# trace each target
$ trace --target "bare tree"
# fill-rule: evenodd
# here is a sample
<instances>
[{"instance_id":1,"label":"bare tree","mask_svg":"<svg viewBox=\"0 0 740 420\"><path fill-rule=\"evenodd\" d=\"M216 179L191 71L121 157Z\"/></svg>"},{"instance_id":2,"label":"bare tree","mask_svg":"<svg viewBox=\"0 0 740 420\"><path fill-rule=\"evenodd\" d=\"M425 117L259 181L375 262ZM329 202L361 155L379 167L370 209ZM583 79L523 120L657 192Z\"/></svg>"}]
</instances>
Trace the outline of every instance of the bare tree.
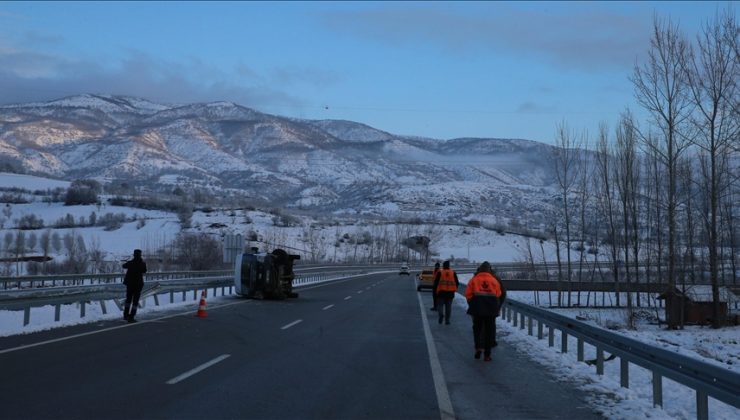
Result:
<instances>
[{"instance_id":1,"label":"bare tree","mask_svg":"<svg viewBox=\"0 0 740 420\"><path fill-rule=\"evenodd\" d=\"M624 113L616 131L616 161L615 172L617 189L621 206L621 225L622 231L620 241L624 263L625 282L627 287L627 307L630 312L633 305L631 291L631 285L633 278L630 269L630 254L634 250L632 256L636 262L639 256L631 240L636 238L637 234L630 231L636 226L637 213L633 203L637 201L636 194L639 177L639 168L636 145L637 141L634 124L630 113ZM634 280L637 280L637 271L635 271Z\"/></svg>"},{"instance_id":2,"label":"bare tree","mask_svg":"<svg viewBox=\"0 0 740 420\"><path fill-rule=\"evenodd\" d=\"M701 155L702 172L708 195L704 224L708 239L709 267L713 299L713 328L719 328L719 264L718 257L720 221L719 217L721 196L727 192L722 190L724 178L729 175L720 170L723 161L737 145L739 133L737 108L738 98L738 78L740 74L740 63L737 52L738 24L734 15L730 10L726 10L711 22L706 23L698 37L696 54L690 56L684 67L693 102L697 110L696 117L692 121L698 133L693 139L693 143L699 148Z\"/></svg>"},{"instance_id":3,"label":"bare tree","mask_svg":"<svg viewBox=\"0 0 740 420\"><path fill-rule=\"evenodd\" d=\"M7 256L8 255L10 254L11 248L14 240L14 236L12 232L8 231L7 233L6 231L4 238L4 243Z\"/></svg>"},{"instance_id":4,"label":"bare tree","mask_svg":"<svg viewBox=\"0 0 740 420\"><path fill-rule=\"evenodd\" d=\"M587 138L584 138L583 150L579 153L578 164L578 190L578 207L580 219L579 224L580 237L578 246L579 254L578 274L577 278L579 283L583 282L583 277L585 261L587 255L586 248L586 239L589 228L587 218L587 211L589 207L591 199L589 179L590 181L593 166L589 159L589 155L586 151L589 147ZM579 287L576 301L577 305L581 306L581 292Z\"/></svg>"},{"instance_id":5,"label":"bare tree","mask_svg":"<svg viewBox=\"0 0 740 420\"><path fill-rule=\"evenodd\" d=\"M18 230L15 237L15 243L14 253L16 261L16 272L19 276L21 273L20 266L20 262L21 258L25 256L26 246L26 239L25 234L22 230Z\"/></svg>"},{"instance_id":6,"label":"bare tree","mask_svg":"<svg viewBox=\"0 0 740 420\"><path fill-rule=\"evenodd\" d=\"M676 273L677 203L676 191L677 185L677 168L678 160L688 143L682 135L682 128L686 123L692 109L685 68L689 53L688 44L680 32L677 24L673 24L671 20L663 21L656 16L653 25L653 33L647 61L643 66L637 65L631 78L636 91L635 96L637 100L649 113L653 123L660 131L661 136L660 141L653 141L652 136L642 136L644 145L655 153L659 157L667 172L668 191L666 204L668 233L668 280L669 290L674 290ZM669 328L676 328L676 320L670 317L668 324Z\"/></svg>"},{"instance_id":7,"label":"bare tree","mask_svg":"<svg viewBox=\"0 0 740 420\"><path fill-rule=\"evenodd\" d=\"M27 250L31 252L35 250L38 243L38 237L35 232L31 232L28 237L27 244Z\"/></svg>"},{"instance_id":8,"label":"bare tree","mask_svg":"<svg viewBox=\"0 0 740 420\"><path fill-rule=\"evenodd\" d=\"M50 251L51 243L51 230L47 229L41 234L40 239L40 243L41 251L43 252L44 262L45 263Z\"/></svg>"},{"instance_id":9,"label":"bare tree","mask_svg":"<svg viewBox=\"0 0 740 420\"><path fill-rule=\"evenodd\" d=\"M557 127L556 131L555 168L556 177L562 202L561 204L562 218L564 222L566 247L567 279L571 283L572 268L571 245L572 241L571 230L571 210L570 196L577 181L579 157L581 144L573 131L569 129L566 123L562 122ZM559 281L562 281L562 270L559 263ZM568 307L571 303L571 296L568 292ZM569 285L569 293L571 288Z\"/></svg>"},{"instance_id":10,"label":"bare tree","mask_svg":"<svg viewBox=\"0 0 740 420\"><path fill-rule=\"evenodd\" d=\"M218 240L204 233L196 234L186 233L180 232L175 239L175 246L179 261L191 270L206 270L211 269L219 265L222 260L222 249Z\"/></svg>"},{"instance_id":11,"label":"bare tree","mask_svg":"<svg viewBox=\"0 0 740 420\"><path fill-rule=\"evenodd\" d=\"M61 238L58 232L53 232L51 236L51 244L53 248L56 253L60 253L62 249L62 243Z\"/></svg>"},{"instance_id":12,"label":"bare tree","mask_svg":"<svg viewBox=\"0 0 740 420\"><path fill-rule=\"evenodd\" d=\"M619 250L617 228L617 213L615 199L615 186L613 180L614 164L609 145L608 134L608 129L606 124L601 123L599 129L599 133L597 151L597 163L600 182L599 202L601 211L606 220L607 224L610 253L615 289L616 306L620 306L620 290L619 261L618 254Z\"/></svg>"},{"instance_id":13,"label":"bare tree","mask_svg":"<svg viewBox=\"0 0 740 420\"><path fill-rule=\"evenodd\" d=\"M96 236L91 239L88 249L88 258L92 264L92 270L93 274L95 274L104 272L105 260L105 253L102 249L100 239Z\"/></svg>"},{"instance_id":14,"label":"bare tree","mask_svg":"<svg viewBox=\"0 0 740 420\"><path fill-rule=\"evenodd\" d=\"M89 261L87 252L87 248L83 237L74 232L64 234L63 240L65 249L67 252L67 271L76 274L85 273L87 270Z\"/></svg>"}]
</instances>

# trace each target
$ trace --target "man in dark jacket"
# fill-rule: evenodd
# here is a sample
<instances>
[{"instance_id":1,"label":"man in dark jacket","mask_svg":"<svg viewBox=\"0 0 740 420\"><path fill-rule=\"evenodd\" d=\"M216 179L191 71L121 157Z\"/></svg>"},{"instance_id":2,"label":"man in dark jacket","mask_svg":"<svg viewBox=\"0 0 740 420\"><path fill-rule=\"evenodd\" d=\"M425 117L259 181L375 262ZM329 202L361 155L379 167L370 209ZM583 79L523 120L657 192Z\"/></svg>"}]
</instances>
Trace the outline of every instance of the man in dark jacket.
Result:
<instances>
[{"instance_id":1,"label":"man in dark jacket","mask_svg":"<svg viewBox=\"0 0 740 420\"><path fill-rule=\"evenodd\" d=\"M482 352L485 356L485 361L491 361L491 348L496 346L495 333L496 335L495 319L498 315L505 296L505 290L498 279L489 263L485 261L478 268L472 279L468 282L465 295L469 305L467 313L473 317L473 330L475 349L475 358L479 360Z\"/></svg>"},{"instance_id":2,"label":"man in dark jacket","mask_svg":"<svg viewBox=\"0 0 740 420\"><path fill-rule=\"evenodd\" d=\"M126 296L123 319L131 323L136 322L135 317L142 289L144 285L143 274L147 272L146 264L141 257L142 251L135 248L133 255L133 259L128 261L123 264L123 268L127 269L123 282L126 286Z\"/></svg>"}]
</instances>

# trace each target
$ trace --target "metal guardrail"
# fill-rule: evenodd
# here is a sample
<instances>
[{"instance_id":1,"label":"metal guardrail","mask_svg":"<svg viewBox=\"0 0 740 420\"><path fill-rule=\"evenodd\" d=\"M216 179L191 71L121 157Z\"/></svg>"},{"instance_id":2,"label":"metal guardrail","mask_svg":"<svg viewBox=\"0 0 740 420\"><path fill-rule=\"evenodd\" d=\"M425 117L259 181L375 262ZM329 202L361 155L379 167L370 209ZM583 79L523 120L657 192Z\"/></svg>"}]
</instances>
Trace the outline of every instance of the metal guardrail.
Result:
<instances>
[{"instance_id":1,"label":"metal guardrail","mask_svg":"<svg viewBox=\"0 0 740 420\"><path fill-rule=\"evenodd\" d=\"M85 318L86 305L92 302L99 302L103 313L107 314L106 301L112 300L119 306L126 289L123 284L98 284L94 285L57 287L0 291L0 310L24 310L24 326L29 324L31 308L50 305L55 307L55 321L60 321L60 309L62 305L73 304L79 304L81 318ZM186 292L193 291L193 300L197 299L196 291L201 290L214 289L214 297L218 288L222 288L222 295L225 295L225 287L233 288L233 276L221 276L219 277L211 277L189 278L146 283L142 295L142 301L149 295L153 296L156 305L159 305L159 295L170 293L170 303L174 302L174 293L182 292L184 301Z\"/></svg>"},{"instance_id":2,"label":"metal guardrail","mask_svg":"<svg viewBox=\"0 0 740 420\"><path fill-rule=\"evenodd\" d=\"M109 273L107 274L75 274L32 276L6 277L0 277L0 291L21 289L92 285L111 284L122 283L125 273ZM222 276L233 276L233 270L195 271L150 272L143 275L145 283L166 281L177 279ZM396 269L396 267L372 266L355 266L351 267L335 266L323 266L319 267L299 267L294 270L298 276L309 276L318 275L329 272L336 273L345 273L366 270Z\"/></svg>"},{"instance_id":3,"label":"metal guardrail","mask_svg":"<svg viewBox=\"0 0 740 420\"><path fill-rule=\"evenodd\" d=\"M568 336L577 337L577 359L584 362L584 342L596 347L596 369L599 376L604 374L604 352L606 351L620 358L620 382L622 387L629 388L629 364L632 363L651 371L653 375L653 404L663 407L662 378L666 377L696 391L697 420L705 420L709 419L708 396L740 409L740 374L707 363L634 340L543 309L512 300L507 298L502 309L503 318L524 330L526 320L529 335L533 335L533 323L537 320L537 337L541 340L544 336L544 326L548 327L549 347L554 347L554 330L561 330L561 352L568 353Z\"/></svg>"},{"instance_id":4,"label":"metal guardrail","mask_svg":"<svg viewBox=\"0 0 740 420\"><path fill-rule=\"evenodd\" d=\"M0 277L0 289L4 290L30 288L68 286L76 286L100 284L109 284L122 283L125 273L109 273L107 274L75 274L32 276L6 277ZM231 270L217 270L215 271L182 271L160 272L152 272L144 274L145 282L151 282L177 279L201 277L224 276L234 272Z\"/></svg>"}]
</instances>

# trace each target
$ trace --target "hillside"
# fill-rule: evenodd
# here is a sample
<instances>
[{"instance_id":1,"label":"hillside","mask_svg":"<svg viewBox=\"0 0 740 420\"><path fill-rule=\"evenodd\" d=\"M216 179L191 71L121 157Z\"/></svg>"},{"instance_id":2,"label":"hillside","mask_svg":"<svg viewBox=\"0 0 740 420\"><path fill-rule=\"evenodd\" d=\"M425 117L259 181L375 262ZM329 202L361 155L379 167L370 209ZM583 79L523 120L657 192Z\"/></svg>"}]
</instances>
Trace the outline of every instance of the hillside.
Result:
<instances>
[{"instance_id":1,"label":"hillside","mask_svg":"<svg viewBox=\"0 0 740 420\"><path fill-rule=\"evenodd\" d=\"M20 234L24 237L24 256L44 255L40 238L46 233L60 237L59 247L51 246L48 252L55 262L69 259L70 250L65 237L82 237L86 253L95 254L98 261L107 263L96 270L121 269L115 262L128 257L134 248L143 249L150 258L161 259L181 232L192 234L206 234L220 243L226 234L240 234L245 238L247 247L255 246L261 249L286 248L301 255L304 261L331 261L335 262L408 260L418 267L422 255L401 244L408 238L424 235L430 239L430 260L447 259L467 259L473 261L515 261L524 259L527 238L515 235L498 233L485 227L442 224L355 221L351 218L319 219L306 216L292 216L279 212L250 208L232 209L222 208L194 210L190 228L183 228L177 215L168 211L142 209L110 204L108 195L101 195L99 204L65 206L62 202L50 202L48 193L56 188L66 189L68 183L34 176L0 173L0 194L12 192L16 202L3 204L4 210L0 215L0 228L4 241L0 254L7 262L0 264L0 271L6 275L16 274L17 241ZM43 223L32 228L19 228L23 219L32 216ZM549 261L553 258L554 246L546 242L544 250ZM90 258L90 270L94 264Z\"/></svg>"},{"instance_id":2,"label":"hillside","mask_svg":"<svg viewBox=\"0 0 740 420\"><path fill-rule=\"evenodd\" d=\"M228 102L175 105L158 104L139 98L97 95L81 95L43 103L18 104L0 107L0 162L4 168L66 180L93 178L105 183L113 182L143 185L155 190L170 191L177 185L239 195L255 202L312 212L388 218L411 213L426 217L459 219L473 215L486 215L498 221L524 217L529 225L541 226L550 210L553 182L552 146L524 140L466 138L442 140L394 135L360 123L332 120L301 120L266 114Z\"/></svg>"}]
</instances>

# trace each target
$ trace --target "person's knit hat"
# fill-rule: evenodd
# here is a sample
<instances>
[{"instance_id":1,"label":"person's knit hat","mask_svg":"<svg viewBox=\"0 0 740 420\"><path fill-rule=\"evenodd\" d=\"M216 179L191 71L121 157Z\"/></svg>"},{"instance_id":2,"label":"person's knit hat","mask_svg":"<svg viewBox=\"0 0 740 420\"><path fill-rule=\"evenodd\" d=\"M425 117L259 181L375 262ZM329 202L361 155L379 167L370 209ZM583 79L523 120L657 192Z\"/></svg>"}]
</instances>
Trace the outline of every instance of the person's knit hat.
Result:
<instances>
[{"instance_id":1,"label":"person's knit hat","mask_svg":"<svg viewBox=\"0 0 740 420\"><path fill-rule=\"evenodd\" d=\"M490 263L487 261L483 261L485 262L481 263L477 270L477 272L492 272L492 269Z\"/></svg>"}]
</instances>

